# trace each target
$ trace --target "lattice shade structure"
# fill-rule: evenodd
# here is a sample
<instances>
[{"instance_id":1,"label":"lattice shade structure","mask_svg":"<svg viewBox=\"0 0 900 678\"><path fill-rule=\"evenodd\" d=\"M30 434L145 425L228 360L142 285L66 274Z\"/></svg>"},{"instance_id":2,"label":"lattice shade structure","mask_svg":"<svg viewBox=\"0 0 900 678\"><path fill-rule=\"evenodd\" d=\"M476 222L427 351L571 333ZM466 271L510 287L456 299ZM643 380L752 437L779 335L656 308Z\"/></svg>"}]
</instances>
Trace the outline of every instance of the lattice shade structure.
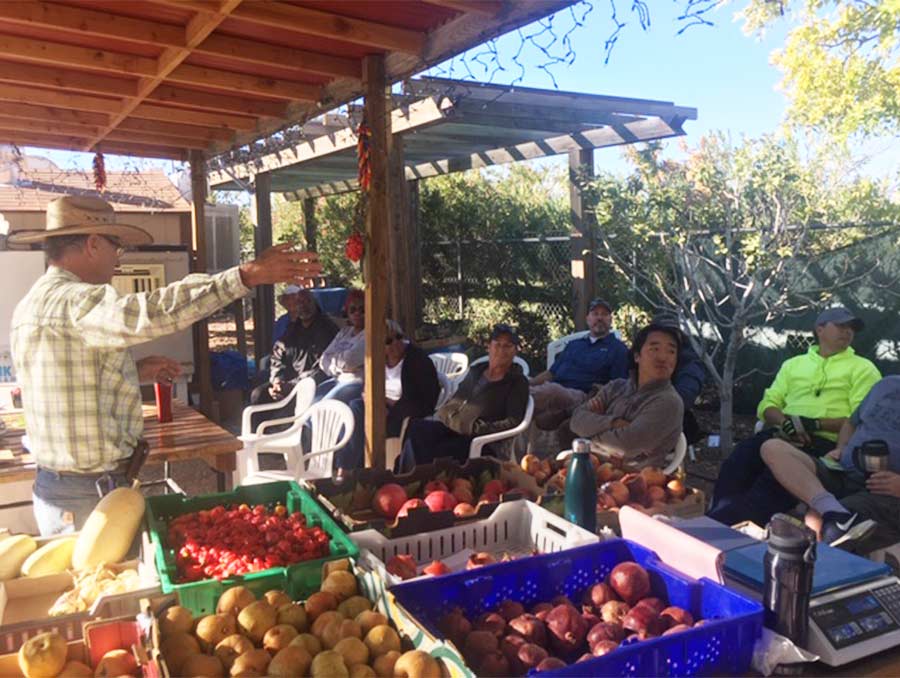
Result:
<instances>
[{"instance_id":1,"label":"lattice shade structure","mask_svg":"<svg viewBox=\"0 0 900 678\"><path fill-rule=\"evenodd\" d=\"M491 38L571 5L573 0L344 0L340 2L232 0L71 0L56 2L8 0L0 3L0 143L186 160L191 149L214 154L246 143L364 95L363 57L384 54L386 82L394 82Z\"/></svg>"}]
</instances>

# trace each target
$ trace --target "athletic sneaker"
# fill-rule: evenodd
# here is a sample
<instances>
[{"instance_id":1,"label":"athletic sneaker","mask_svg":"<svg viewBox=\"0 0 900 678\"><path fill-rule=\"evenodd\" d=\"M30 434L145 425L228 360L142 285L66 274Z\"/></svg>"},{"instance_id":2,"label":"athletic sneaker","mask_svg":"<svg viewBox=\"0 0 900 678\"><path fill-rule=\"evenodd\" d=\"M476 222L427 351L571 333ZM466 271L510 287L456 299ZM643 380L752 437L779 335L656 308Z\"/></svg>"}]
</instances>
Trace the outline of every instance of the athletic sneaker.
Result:
<instances>
[{"instance_id":1,"label":"athletic sneaker","mask_svg":"<svg viewBox=\"0 0 900 678\"><path fill-rule=\"evenodd\" d=\"M823 516L821 532L822 541L834 547L839 547L847 548L855 542L859 542L870 536L878 526L874 520L863 520L856 514L829 512Z\"/></svg>"}]
</instances>

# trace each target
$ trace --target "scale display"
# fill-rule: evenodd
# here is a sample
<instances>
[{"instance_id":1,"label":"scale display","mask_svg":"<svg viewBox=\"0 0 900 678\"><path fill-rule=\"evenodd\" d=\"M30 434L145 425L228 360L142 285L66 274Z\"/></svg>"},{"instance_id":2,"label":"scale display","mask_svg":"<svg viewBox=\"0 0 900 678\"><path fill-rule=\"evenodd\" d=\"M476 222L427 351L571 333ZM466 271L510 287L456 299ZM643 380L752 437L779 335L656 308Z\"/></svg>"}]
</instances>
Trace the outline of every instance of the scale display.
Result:
<instances>
[{"instance_id":1,"label":"scale display","mask_svg":"<svg viewBox=\"0 0 900 678\"><path fill-rule=\"evenodd\" d=\"M833 666L842 664L897 645L900 640L900 580L891 576L858 587L813 599L810 608L810 650L820 655L822 661Z\"/></svg>"}]
</instances>

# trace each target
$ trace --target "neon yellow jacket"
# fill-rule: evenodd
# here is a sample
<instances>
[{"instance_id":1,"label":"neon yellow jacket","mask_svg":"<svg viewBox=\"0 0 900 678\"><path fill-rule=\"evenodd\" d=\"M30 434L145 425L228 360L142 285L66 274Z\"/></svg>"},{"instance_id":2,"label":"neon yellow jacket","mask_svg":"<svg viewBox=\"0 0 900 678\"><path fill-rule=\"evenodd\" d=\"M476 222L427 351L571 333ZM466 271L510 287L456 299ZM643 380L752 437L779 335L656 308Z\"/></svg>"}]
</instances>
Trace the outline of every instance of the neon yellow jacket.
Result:
<instances>
[{"instance_id":1,"label":"neon yellow jacket","mask_svg":"<svg viewBox=\"0 0 900 678\"><path fill-rule=\"evenodd\" d=\"M818 345L812 345L807 353L790 359L783 363L770 387L765 392L757 410L757 416L761 420L766 409L774 407L787 414L817 419L848 417L860 404L874 384L881 379L881 374L875 365L867 359L856 355L852 347L827 358L820 357ZM814 434L832 441L837 439L836 432L818 431Z\"/></svg>"}]
</instances>

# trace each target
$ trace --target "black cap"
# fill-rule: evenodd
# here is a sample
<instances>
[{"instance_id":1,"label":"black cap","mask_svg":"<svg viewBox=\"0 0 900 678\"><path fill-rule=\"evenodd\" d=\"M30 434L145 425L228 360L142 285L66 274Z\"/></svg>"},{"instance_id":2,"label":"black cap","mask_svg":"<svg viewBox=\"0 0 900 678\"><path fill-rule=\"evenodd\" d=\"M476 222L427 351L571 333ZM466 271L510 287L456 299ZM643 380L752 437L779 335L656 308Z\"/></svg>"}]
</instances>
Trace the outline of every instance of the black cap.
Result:
<instances>
[{"instance_id":1,"label":"black cap","mask_svg":"<svg viewBox=\"0 0 900 678\"><path fill-rule=\"evenodd\" d=\"M503 323L499 323L494 326L490 335L490 340L494 340L503 335L508 335L513 344L517 346L520 344L520 339L515 329L510 325Z\"/></svg>"},{"instance_id":2,"label":"black cap","mask_svg":"<svg viewBox=\"0 0 900 678\"><path fill-rule=\"evenodd\" d=\"M850 324L854 331L859 331L863 329L864 325L863 321L852 313L845 307L834 307L825 310L820 313L816 320L816 326L824 325L830 322L836 324Z\"/></svg>"},{"instance_id":3,"label":"black cap","mask_svg":"<svg viewBox=\"0 0 900 678\"><path fill-rule=\"evenodd\" d=\"M607 301L603 299L599 298L595 298L589 303L588 312L592 311L595 307L600 306L604 307L609 313L613 313L613 308L611 304Z\"/></svg>"}]
</instances>

